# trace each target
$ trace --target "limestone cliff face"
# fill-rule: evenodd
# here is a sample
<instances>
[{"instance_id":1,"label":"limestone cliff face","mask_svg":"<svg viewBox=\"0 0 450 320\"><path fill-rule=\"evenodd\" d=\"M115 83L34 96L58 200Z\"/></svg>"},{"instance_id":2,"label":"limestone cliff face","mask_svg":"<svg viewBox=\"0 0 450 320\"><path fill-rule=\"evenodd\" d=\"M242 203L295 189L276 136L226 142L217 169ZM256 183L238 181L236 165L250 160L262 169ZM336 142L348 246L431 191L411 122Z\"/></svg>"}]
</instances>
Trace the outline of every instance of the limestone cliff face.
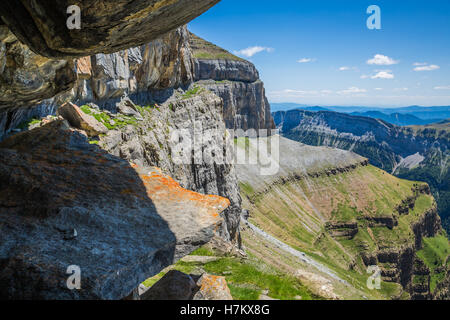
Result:
<instances>
[{"instance_id":1,"label":"limestone cliff face","mask_svg":"<svg viewBox=\"0 0 450 320\"><path fill-rule=\"evenodd\" d=\"M199 89L199 91L187 97L183 91L177 91L168 99L164 103L140 108L141 119L126 126L113 128L100 138L99 145L113 155L126 159L140 165L148 166L150 165L159 167L181 184L185 188L202 193L219 195L230 200L231 206L223 213L226 222L220 232L224 238L234 242L239 241L239 225L241 209L241 200L233 162L228 162L233 156L232 139L231 135L227 134L222 115L223 104L222 100L212 93L204 89ZM180 155L180 139L188 142L184 149L184 153ZM91 109L93 113L102 112ZM112 118L116 123L121 120ZM113 117L111 113L107 114Z\"/></svg>"},{"instance_id":2,"label":"limestone cliff face","mask_svg":"<svg viewBox=\"0 0 450 320\"><path fill-rule=\"evenodd\" d=\"M327 111L313 112L301 110L292 110L288 111L280 111L273 114L276 124L283 136L306 144L318 146L328 146L352 151L369 159L370 163L399 177L404 179L428 182L438 205L438 211L443 221L444 228L450 232L450 189L447 182L450 178L450 135L444 124L441 126L425 126L403 127L393 125L378 119Z\"/></svg>"},{"instance_id":3,"label":"limestone cliff face","mask_svg":"<svg viewBox=\"0 0 450 320\"><path fill-rule=\"evenodd\" d=\"M114 107L124 94L135 95L137 100L141 100L145 103L152 99L151 91L160 91L163 99L171 94L163 91L192 83L194 77L193 61L188 43L188 35L186 27L181 27L165 35L161 38L145 45L110 54L100 54L76 59L74 63L63 60L50 60L35 54L17 40L4 26L0 26L0 30L6 31L0 40L1 51L0 62L0 139L23 121L34 117L38 118L49 114L53 114L58 106L67 101L71 101L80 104L94 102L101 106Z\"/></svg>"},{"instance_id":4,"label":"limestone cliff face","mask_svg":"<svg viewBox=\"0 0 450 320\"><path fill-rule=\"evenodd\" d=\"M254 65L246 60L241 59L218 47L213 44L202 39L191 33L190 43L195 59L195 79L224 100L224 119L228 129L241 129L245 130L252 129L275 129L272 117L270 113L270 106L265 95L264 85L259 78L259 74Z\"/></svg>"},{"instance_id":5,"label":"limestone cliff face","mask_svg":"<svg viewBox=\"0 0 450 320\"><path fill-rule=\"evenodd\" d=\"M59 104L64 101L72 101L79 104L94 102L101 106L113 106L124 94L131 95L142 95L141 100L151 100L151 92L175 88L188 85L193 82L194 76L193 60L189 44L189 36L186 26L177 29L165 35L161 38L141 46L109 54L99 54L74 60L78 77L77 83L69 95L61 95L45 103Z\"/></svg>"}]
</instances>

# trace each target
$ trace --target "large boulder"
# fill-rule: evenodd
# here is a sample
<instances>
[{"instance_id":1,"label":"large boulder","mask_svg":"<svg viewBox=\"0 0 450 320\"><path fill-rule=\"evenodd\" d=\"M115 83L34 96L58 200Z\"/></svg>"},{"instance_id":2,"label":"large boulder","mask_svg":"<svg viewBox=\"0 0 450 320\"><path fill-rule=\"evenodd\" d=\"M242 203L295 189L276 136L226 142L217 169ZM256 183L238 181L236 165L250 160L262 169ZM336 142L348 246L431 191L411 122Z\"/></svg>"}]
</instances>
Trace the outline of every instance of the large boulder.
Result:
<instances>
[{"instance_id":1,"label":"large boulder","mask_svg":"<svg viewBox=\"0 0 450 320\"><path fill-rule=\"evenodd\" d=\"M101 52L110 53L147 43L190 21L204 12L221 0L101 0L80 0L73 2L65 0L49 0L45 1L25 0L8 0L0 5L0 15L3 21L20 40L26 44L34 51L44 56L59 58L91 55ZM70 16L67 12L69 5L77 4L81 11L81 28L70 30L67 26L67 21Z\"/></svg>"},{"instance_id":2,"label":"large boulder","mask_svg":"<svg viewBox=\"0 0 450 320\"><path fill-rule=\"evenodd\" d=\"M166 275L157 282L149 289L140 296L140 300L191 300L195 290L197 288L196 284L190 275L184 273L176 270L170 270Z\"/></svg>"},{"instance_id":3,"label":"large boulder","mask_svg":"<svg viewBox=\"0 0 450 320\"><path fill-rule=\"evenodd\" d=\"M140 297L141 300L233 300L226 281L224 277L206 274L206 273L200 276L190 275L184 273L176 270L171 270L150 288L143 293Z\"/></svg>"},{"instance_id":4,"label":"large boulder","mask_svg":"<svg viewBox=\"0 0 450 320\"><path fill-rule=\"evenodd\" d=\"M199 290L194 294L193 300L233 300L230 290L225 279L225 277L206 274L203 274L197 282L197 286L199 286Z\"/></svg>"},{"instance_id":5,"label":"large boulder","mask_svg":"<svg viewBox=\"0 0 450 320\"><path fill-rule=\"evenodd\" d=\"M228 200L218 196L207 196L183 189L175 181L161 173L158 169L132 166L126 161L111 155L94 145L88 144L85 136L70 128L65 120L56 120L42 127L11 136L0 144L0 267L0 299L120 299L126 297L142 282L209 241L223 221L219 215L229 204ZM70 274L66 274L69 266L78 266L81 272L81 289L68 290L67 283Z\"/></svg>"},{"instance_id":6,"label":"large boulder","mask_svg":"<svg viewBox=\"0 0 450 320\"><path fill-rule=\"evenodd\" d=\"M96 120L93 116L86 114L76 105L72 103L68 102L60 106L57 110L57 114L68 120L70 124L74 127L85 131L88 136L98 136L99 134L106 133L108 130L105 125Z\"/></svg>"}]
</instances>

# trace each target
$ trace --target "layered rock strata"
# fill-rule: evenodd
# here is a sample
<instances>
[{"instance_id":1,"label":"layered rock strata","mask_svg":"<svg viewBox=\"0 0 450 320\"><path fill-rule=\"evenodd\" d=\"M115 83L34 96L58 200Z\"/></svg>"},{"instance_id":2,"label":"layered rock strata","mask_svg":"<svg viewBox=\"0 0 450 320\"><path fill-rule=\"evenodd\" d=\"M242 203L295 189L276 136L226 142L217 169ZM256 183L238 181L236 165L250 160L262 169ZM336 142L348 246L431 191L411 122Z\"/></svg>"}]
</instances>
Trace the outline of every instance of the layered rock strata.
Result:
<instances>
[{"instance_id":1,"label":"layered rock strata","mask_svg":"<svg viewBox=\"0 0 450 320\"><path fill-rule=\"evenodd\" d=\"M211 43L206 41L191 33L190 43L195 60L195 79L224 100L224 119L228 129L239 129L246 130L251 129L258 130L262 129L267 130L274 129L275 127L270 111L270 105L265 95L264 83L259 78L259 74L254 65L250 62L235 56L223 49L218 47Z\"/></svg>"}]
</instances>

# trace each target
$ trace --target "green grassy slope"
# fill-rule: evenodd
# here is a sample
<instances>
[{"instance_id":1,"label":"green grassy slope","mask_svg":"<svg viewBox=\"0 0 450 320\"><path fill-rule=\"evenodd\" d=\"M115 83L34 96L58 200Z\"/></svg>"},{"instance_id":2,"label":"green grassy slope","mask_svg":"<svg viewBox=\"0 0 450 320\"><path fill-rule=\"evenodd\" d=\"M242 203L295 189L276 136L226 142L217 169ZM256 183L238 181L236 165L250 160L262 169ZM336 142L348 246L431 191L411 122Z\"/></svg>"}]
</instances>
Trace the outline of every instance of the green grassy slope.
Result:
<instances>
[{"instance_id":1,"label":"green grassy slope","mask_svg":"<svg viewBox=\"0 0 450 320\"><path fill-rule=\"evenodd\" d=\"M422 223L425 216L431 217L436 225L439 224L436 212L436 204L425 183L403 180L387 173L371 165L362 165L332 172L326 167L321 175L317 163L314 167L314 174L305 174L301 175L286 171L284 179L272 180L263 177L259 179L240 175L241 191L244 208L249 210L251 222L276 238L327 266L352 285L355 289L365 293L366 297L376 299L409 298L411 278L408 268L413 266L415 246L415 237L413 225ZM382 271L382 279L381 290L374 292L368 289L366 283L368 278L367 267L370 263L378 265ZM423 241L427 243L439 240L443 246L440 236ZM304 152L298 155L299 161L306 156ZM243 143L237 143L238 147L245 148ZM283 158L289 157L284 149ZM281 170L286 168L282 163ZM312 149L305 149L310 153ZM404 291L400 283L405 286Z\"/></svg>"}]
</instances>

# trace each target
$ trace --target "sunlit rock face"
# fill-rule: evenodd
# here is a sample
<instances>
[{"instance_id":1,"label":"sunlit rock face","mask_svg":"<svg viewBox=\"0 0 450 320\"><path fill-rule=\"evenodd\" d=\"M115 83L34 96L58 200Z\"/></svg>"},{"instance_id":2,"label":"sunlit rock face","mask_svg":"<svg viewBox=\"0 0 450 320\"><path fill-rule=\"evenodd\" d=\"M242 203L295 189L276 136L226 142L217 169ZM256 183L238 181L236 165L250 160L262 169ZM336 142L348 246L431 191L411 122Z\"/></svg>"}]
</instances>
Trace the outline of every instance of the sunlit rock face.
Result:
<instances>
[{"instance_id":1,"label":"sunlit rock face","mask_svg":"<svg viewBox=\"0 0 450 320\"><path fill-rule=\"evenodd\" d=\"M190 21L204 12L221 0L105 0L101 1L93 0L81 0L77 1L57 0L40 1L28 0L8 0L0 6L0 15L3 21L19 39L37 53L44 56L56 58L69 57L78 57L100 53L110 53L145 44ZM80 8L81 18L80 29L74 29L70 30L67 26L67 21L72 15L67 13L68 7L75 4Z\"/></svg>"},{"instance_id":2,"label":"sunlit rock face","mask_svg":"<svg viewBox=\"0 0 450 320\"><path fill-rule=\"evenodd\" d=\"M225 50L191 33L190 38L190 44L193 55L195 59L195 80L223 99L224 103L224 118L227 128L231 129L254 130L270 130L275 128L274 124L270 111L270 105L266 97L265 92L264 84L259 78L259 73L252 63L236 56Z\"/></svg>"},{"instance_id":3,"label":"sunlit rock face","mask_svg":"<svg viewBox=\"0 0 450 320\"><path fill-rule=\"evenodd\" d=\"M78 76L78 82L71 94L71 99L78 102L83 101L93 101L100 104L109 100L118 99L125 94L131 95L140 92L146 92L150 90L161 90L183 86L193 82L194 78L194 63L189 45L189 35L185 25L147 44L110 54L98 54L88 57L76 59L75 63Z\"/></svg>"}]
</instances>

